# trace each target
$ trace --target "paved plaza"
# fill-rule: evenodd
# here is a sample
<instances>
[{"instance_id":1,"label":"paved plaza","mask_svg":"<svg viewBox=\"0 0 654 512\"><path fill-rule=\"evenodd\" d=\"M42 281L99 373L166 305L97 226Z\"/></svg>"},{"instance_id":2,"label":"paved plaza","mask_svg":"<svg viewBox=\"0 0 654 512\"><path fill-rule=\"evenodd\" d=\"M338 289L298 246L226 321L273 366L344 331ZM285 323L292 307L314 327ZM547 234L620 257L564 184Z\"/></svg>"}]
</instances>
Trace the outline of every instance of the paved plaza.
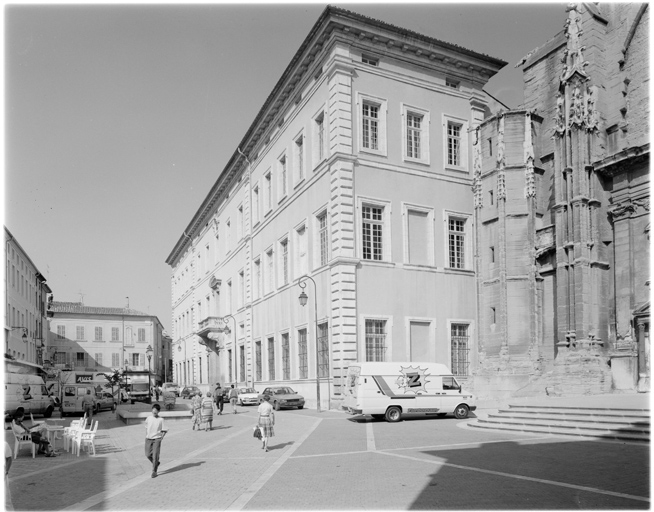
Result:
<instances>
[{"instance_id":1,"label":"paved plaza","mask_svg":"<svg viewBox=\"0 0 654 512\"><path fill-rule=\"evenodd\" d=\"M362 509L648 509L650 505L650 469L649 444L478 430L467 426L467 421L447 418L405 420L395 425L381 421L356 420L338 411L288 410L276 412L275 435L266 454L252 434L257 415L255 407L241 407L236 415L227 412L216 418L212 432L192 431L190 420L168 422L169 432L163 442L159 477L151 479L151 467L144 455L144 425L125 425L109 411L98 414L97 456L63 454L57 458L32 457L24 447L10 470L9 487L11 504L15 510L343 510Z\"/></svg>"}]
</instances>

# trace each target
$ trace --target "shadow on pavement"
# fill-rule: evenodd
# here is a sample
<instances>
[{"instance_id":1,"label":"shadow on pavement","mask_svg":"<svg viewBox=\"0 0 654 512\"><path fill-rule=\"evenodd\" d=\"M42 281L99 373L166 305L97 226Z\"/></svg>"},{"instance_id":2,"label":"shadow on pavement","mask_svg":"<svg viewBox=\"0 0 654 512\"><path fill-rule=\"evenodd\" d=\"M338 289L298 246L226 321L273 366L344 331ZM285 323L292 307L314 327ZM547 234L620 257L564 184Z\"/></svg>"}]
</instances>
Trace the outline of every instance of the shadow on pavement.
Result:
<instances>
[{"instance_id":1,"label":"shadow on pavement","mask_svg":"<svg viewBox=\"0 0 654 512\"><path fill-rule=\"evenodd\" d=\"M650 488L649 445L610 443L591 440L571 440L563 442L498 442L470 448L426 450L420 453L444 463L429 478L419 494L407 509L415 510L455 509L459 510L576 509L649 509ZM401 473L403 463L398 459L398 469Z\"/></svg>"},{"instance_id":2,"label":"shadow on pavement","mask_svg":"<svg viewBox=\"0 0 654 512\"><path fill-rule=\"evenodd\" d=\"M272 451L285 448L287 446L289 446L295 444L293 441L289 442L280 444L272 445L269 444L268 449L268 451Z\"/></svg>"},{"instance_id":3,"label":"shadow on pavement","mask_svg":"<svg viewBox=\"0 0 654 512\"><path fill-rule=\"evenodd\" d=\"M176 472L178 471L182 471L190 468L199 466L205 463L205 461L201 461L199 462L191 463L187 463L179 465L161 472L159 472L159 475L163 475Z\"/></svg>"}]
</instances>

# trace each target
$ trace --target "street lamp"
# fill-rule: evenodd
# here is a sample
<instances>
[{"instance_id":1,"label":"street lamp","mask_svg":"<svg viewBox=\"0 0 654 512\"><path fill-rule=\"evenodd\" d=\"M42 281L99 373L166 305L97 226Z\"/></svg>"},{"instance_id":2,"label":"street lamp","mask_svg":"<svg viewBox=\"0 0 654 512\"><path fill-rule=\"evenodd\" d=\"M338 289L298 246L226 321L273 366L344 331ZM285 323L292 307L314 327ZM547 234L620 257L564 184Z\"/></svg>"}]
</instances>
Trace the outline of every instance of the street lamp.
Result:
<instances>
[{"instance_id":1,"label":"street lamp","mask_svg":"<svg viewBox=\"0 0 654 512\"><path fill-rule=\"evenodd\" d=\"M28 333L28 329L24 327L13 327L13 326L9 328L9 330L22 329L23 331L21 338L24 343L26 343L28 342L28 338L27 333Z\"/></svg>"},{"instance_id":2,"label":"street lamp","mask_svg":"<svg viewBox=\"0 0 654 512\"><path fill-rule=\"evenodd\" d=\"M314 286L314 301L315 323L316 356L316 385L317 407L317 411L321 412L320 386L319 373L319 357L318 334L318 326L317 328L318 321L317 298L317 287L315 282L310 276L303 276L298 279L298 284L302 290L302 291L298 298L301 306L304 307L307 303L308 297L304 290L306 286L306 279L311 280Z\"/></svg>"},{"instance_id":3,"label":"street lamp","mask_svg":"<svg viewBox=\"0 0 654 512\"><path fill-rule=\"evenodd\" d=\"M153 350L152 348L149 344L146 350L146 354L148 361L149 372L148 377L148 388L149 398L148 403L151 403L151 366L150 366L152 355L153 357Z\"/></svg>"},{"instance_id":4,"label":"street lamp","mask_svg":"<svg viewBox=\"0 0 654 512\"><path fill-rule=\"evenodd\" d=\"M228 323L226 319L231 318L234 324L234 328L232 340L232 345L233 351L231 364L233 368L233 382L236 384L238 381L238 374L236 366L236 354L237 350L236 341L237 332L236 321L235 317L231 315L225 315L222 319L225 324ZM229 327L225 326L225 330L229 332L230 331Z\"/></svg>"}]
</instances>

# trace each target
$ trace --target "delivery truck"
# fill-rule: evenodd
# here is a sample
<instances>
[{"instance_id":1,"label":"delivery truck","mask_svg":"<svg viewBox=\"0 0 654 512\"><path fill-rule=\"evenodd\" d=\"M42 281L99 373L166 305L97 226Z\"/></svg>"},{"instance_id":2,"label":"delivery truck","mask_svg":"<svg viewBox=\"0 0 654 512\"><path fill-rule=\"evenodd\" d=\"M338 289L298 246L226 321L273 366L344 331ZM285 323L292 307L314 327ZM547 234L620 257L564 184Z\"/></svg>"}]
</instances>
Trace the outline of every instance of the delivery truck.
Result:
<instances>
[{"instance_id":1,"label":"delivery truck","mask_svg":"<svg viewBox=\"0 0 654 512\"><path fill-rule=\"evenodd\" d=\"M472 393L465 391L450 370L443 364L427 362L357 362L349 365L344 393L345 398L342 407L347 413L355 415L369 415L377 419L385 419L389 422L399 422L403 417L412 415L441 416L452 414L459 419L465 419L470 412L476 409Z\"/></svg>"}]
</instances>

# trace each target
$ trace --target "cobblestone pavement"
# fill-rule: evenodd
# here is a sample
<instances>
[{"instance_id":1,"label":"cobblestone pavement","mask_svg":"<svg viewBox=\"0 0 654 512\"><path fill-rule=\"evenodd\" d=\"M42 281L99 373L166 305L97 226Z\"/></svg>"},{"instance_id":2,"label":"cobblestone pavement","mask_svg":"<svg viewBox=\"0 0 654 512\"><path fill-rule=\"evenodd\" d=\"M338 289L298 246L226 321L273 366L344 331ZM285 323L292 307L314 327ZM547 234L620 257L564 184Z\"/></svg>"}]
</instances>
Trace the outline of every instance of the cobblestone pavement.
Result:
<instances>
[{"instance_id":1,"label":"cobblestone pavement","mask_svg":"<svg viewBox=\"0 0 654 512\"><path fill-rule=\"evenodd\" d=\"M242 407L238 415L228 414L216 417L212 432L192 431L190 421L168 422L169 433L163 441L158 479L150 477L151 467L144 455L144 425L125 425L108 412L100 414L96 457L83 452L79 457L64 452L59 458L32 457L24 447L10 469L9 488L15 510L206 510L477 509L648 509L650 505L649 444L474 430L455 418L406 420L396 424L379 421L356 420L337 411L287 410L276 413L275 437L271 439L269 453L263 453L260 442L251 436L256 419L256 407Z\"/></svg>"}]
</instances>

